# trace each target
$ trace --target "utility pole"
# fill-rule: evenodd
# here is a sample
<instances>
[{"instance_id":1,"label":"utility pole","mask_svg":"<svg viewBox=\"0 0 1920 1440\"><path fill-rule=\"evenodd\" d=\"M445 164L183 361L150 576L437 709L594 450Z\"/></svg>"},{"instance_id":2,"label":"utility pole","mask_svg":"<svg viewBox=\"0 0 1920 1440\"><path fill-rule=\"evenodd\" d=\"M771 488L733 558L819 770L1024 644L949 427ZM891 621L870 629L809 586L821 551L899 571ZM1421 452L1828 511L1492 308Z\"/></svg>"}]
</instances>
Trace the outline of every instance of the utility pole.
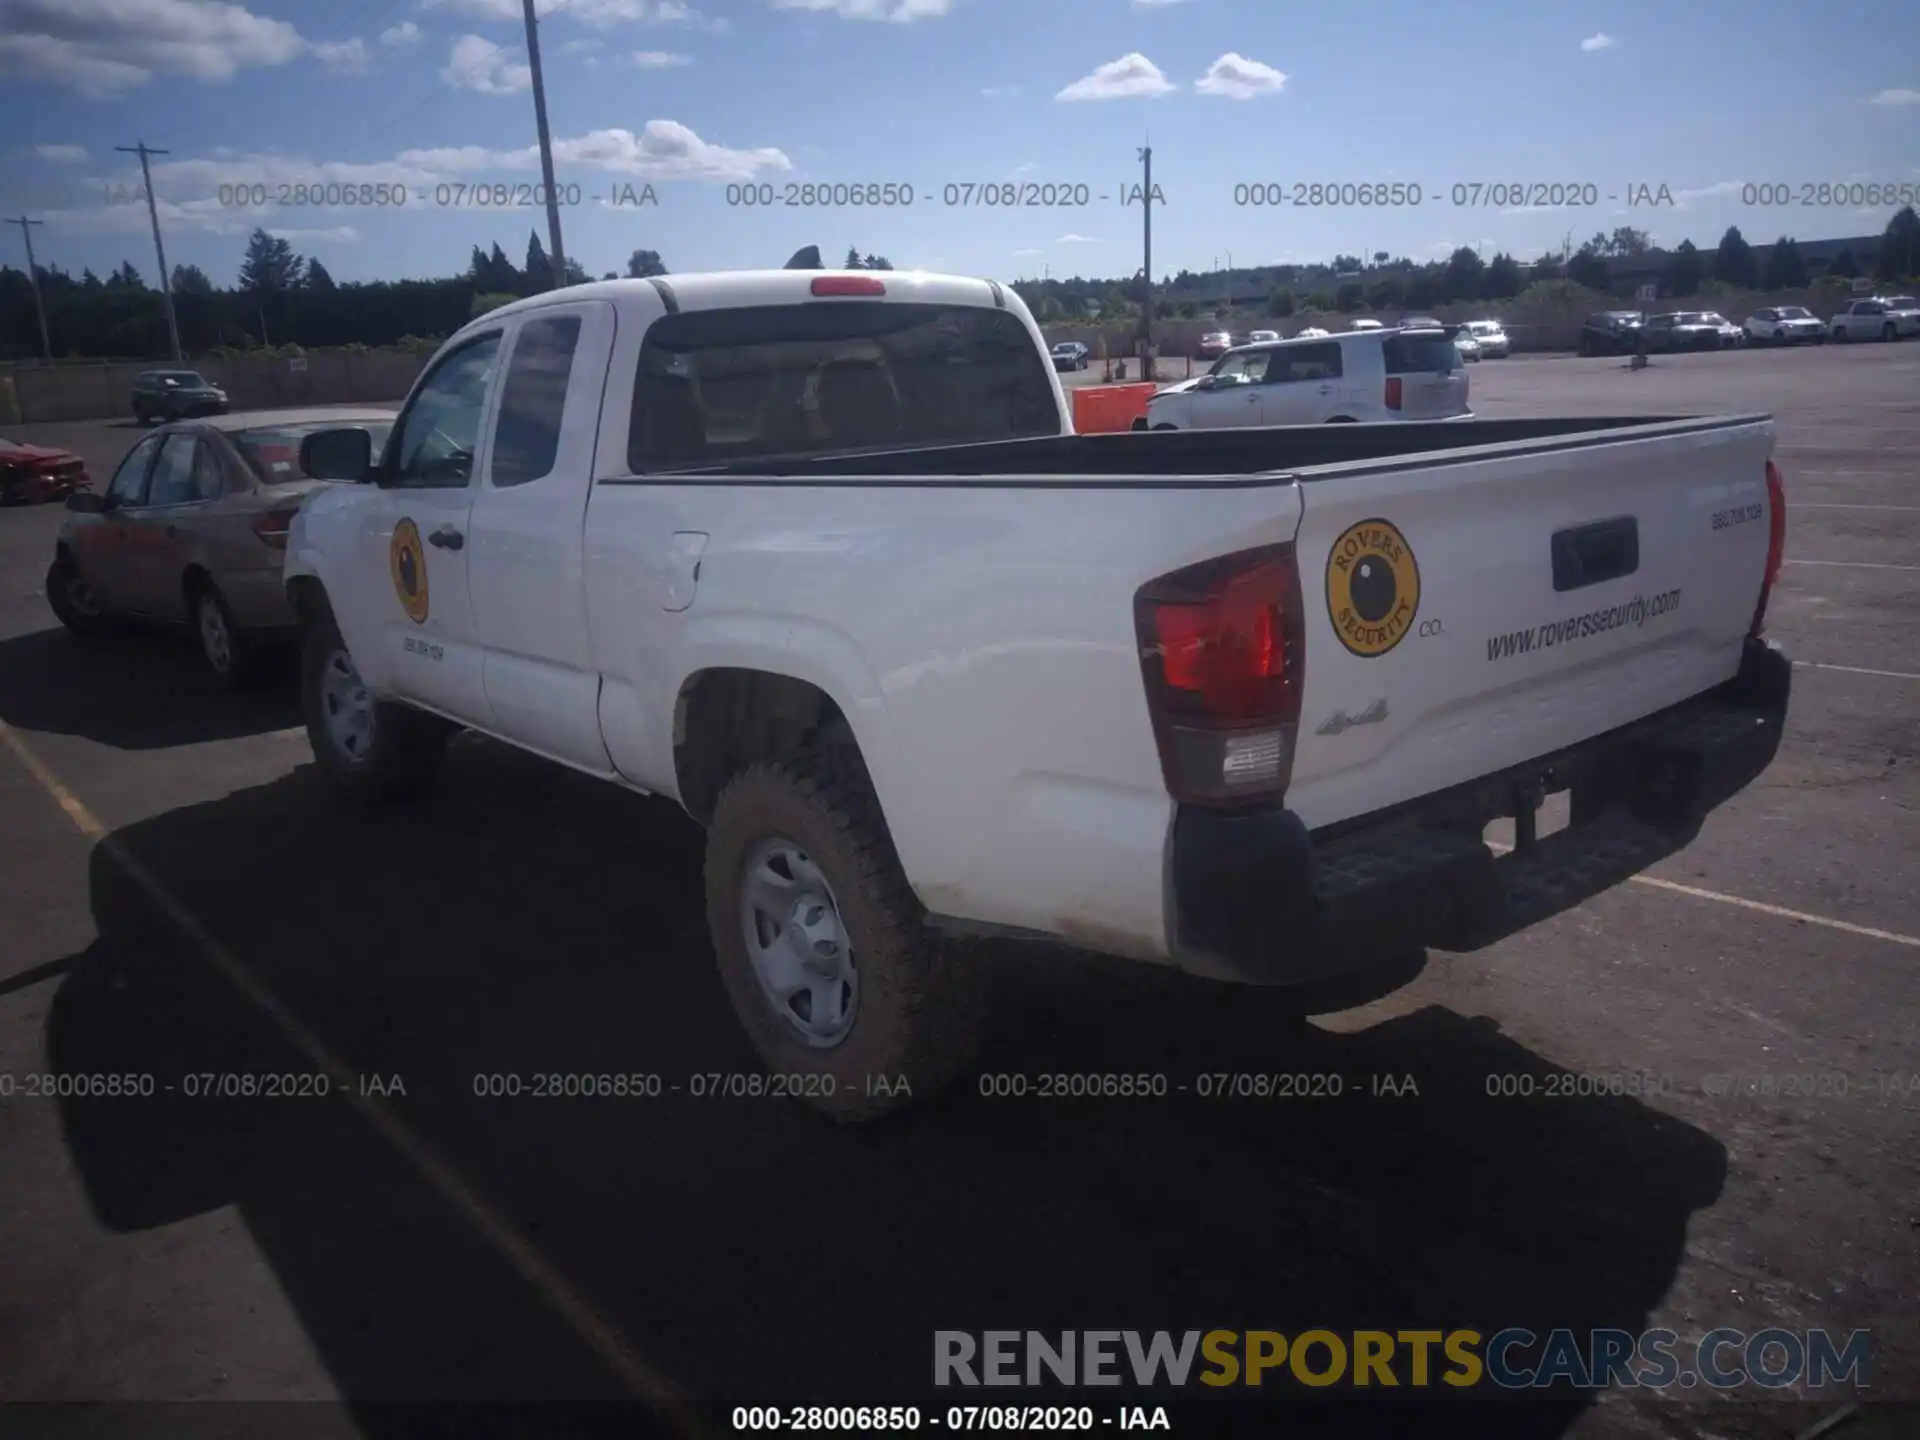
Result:
<instances>
[{"instance_id":1,"label":"utility pole","mask_svg":"<svg viewBox=\"0 0 1920 1440\"><path fill-rule=\"evenodd\" d=\"M117 151L138 154L141 161L146 194L160 274L160 286L163 296L170 337L173 359L177 364L184 360L171 288L170 276L165 258L150 174L149 156L164 155L171 152L145 147L143 140L134 147L116 146Z\"/></svg>"},{"instance_id":2,"label":"utility pole","mask_svg":"<svg viewBox=\"0 0 1920 1440\"><path fill-rule=\"evenodd\" d=\"M1152 354L1153 290L1151 258L1151 212L1152 196L1151 161L1152 151L1150 145L1137 150L1144 169L1143 204L1143 270L1142 303L1143 379L1153 379L1154 368Z\"/></svg>"},{"instance_id":3,"label":"utility pole","mask_svg":"<svg viewBox=\"0 0 1920 1440\"><path fill-rule=\"evenodd\" d=\"M17 224L21 227L26 250L28 274L31 283L42 344L43 358L50 362L52 358L48 328L31 241L30 226L46 223L23 216L8 218L6 222Z\"/></svg>"},{"instance_id":4,"label":"utility pole","mask_svg":"<svg viewBox=\"0 0 1920 1440\"><path fill-rule=\"evenodd\" d=\"M534 0L523 0L523 8L529 64L545 193L549 235L549 255L555 289L563 287L566 282L565 262L562 247L561 229L538 39Z\"/></svg>"}]
</instances>

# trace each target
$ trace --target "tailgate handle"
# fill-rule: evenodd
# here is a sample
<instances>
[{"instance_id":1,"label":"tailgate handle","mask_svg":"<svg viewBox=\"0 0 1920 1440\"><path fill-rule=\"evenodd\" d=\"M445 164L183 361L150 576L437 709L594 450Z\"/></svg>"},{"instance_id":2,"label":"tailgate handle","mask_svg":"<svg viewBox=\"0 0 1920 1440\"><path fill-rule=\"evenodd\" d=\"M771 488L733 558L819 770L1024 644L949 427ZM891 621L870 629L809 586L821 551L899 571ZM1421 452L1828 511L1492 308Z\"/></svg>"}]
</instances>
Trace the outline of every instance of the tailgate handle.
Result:
<instances>
[{"instance_id":1,"label":"tailgate handle","mask_svg":"<svg viewBox=\"0 0 1920 1440\"><path fill-rule=\"evenodd\" d=\"M1554 588L1556 592L1566 592L1634 574L1638 568L1639 556L1637 518L1626 516L1596 522L1553 533L1551 544Z\"/></svg>"}]
</instances>

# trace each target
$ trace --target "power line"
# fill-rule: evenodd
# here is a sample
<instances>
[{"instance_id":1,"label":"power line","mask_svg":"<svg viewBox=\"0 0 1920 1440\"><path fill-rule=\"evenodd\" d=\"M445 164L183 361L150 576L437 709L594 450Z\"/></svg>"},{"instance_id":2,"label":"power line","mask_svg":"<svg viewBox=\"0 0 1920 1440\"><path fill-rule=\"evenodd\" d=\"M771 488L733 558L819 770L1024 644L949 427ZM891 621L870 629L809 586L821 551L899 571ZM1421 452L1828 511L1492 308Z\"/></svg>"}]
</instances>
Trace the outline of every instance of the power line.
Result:
<instances>
[{"instance_id":1,"label":"power line","mask_svg":"<svg viewBox=\"0 0 1920 1440\"><path fill-rule=\"evenodd\" d=\"M173 359L177 364L184 361L171 287L171 280L166 263L148 161L151 155L169 155L170 151L148 148L141 140L133 147L117 146L116 151L139 154L160 274L160 282L170 335Z\"/></svg>"},{"instance_id":2,"label":"power line","mask_svg":"<svg viewBox=\"0 0 1920 1440\"><path fill-rule=\"evenodd\" d=\"M5 223L18 224L21 228L26 249L28 275L31 283L42 344L43 357L50 362L52 358L48 326L31 241L30 226L44 225L44 221L30 219L24 215L17 217L9 217Z\"/></svg>"}]
</instances>

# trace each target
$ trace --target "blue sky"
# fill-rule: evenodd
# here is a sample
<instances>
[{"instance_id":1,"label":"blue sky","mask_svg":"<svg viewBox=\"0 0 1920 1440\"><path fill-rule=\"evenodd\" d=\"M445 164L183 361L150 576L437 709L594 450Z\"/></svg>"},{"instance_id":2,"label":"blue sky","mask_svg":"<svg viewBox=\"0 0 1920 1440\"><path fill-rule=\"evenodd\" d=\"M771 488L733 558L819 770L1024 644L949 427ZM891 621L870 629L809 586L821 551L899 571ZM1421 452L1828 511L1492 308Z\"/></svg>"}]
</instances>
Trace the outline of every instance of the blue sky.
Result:
<instances>
[{"instance_id":1,"label":"blue sky","mask_svg":"<svg viewBox=\"0 0 1920 1440\"><path fill-rule=\"evenodd\" d=\"M1727 0L1373 0L1365 5L1227 0L538 0L545 77L568 251L596 276L650 247L675 271L779 264L806 242L837 259L850 244L913 265L1007 278L1128 273L1140 265L1140 209L1119 203L1148 140L1165 206L1154 214L1155 274L1386 251L1428 259L1463 243L1530 257L1562 240L1625 224L1710 247L1730 222L1756 241L1878 233L1896 207L1853 194L1816 207L1743 205L1743 185L1864 184L1920 189L1920 4L1898 0L1843 5ZM518 0L0 0L0 213L37 215L36 257L70 269L155 268L136 160L113 149L140 139L172 152L153 163L168 255L230 285L254 224L282 234L342 280L444 275L463 268L472 244L498 241L518 263L542 212L436 204L475 183L539 181ZM913 188L911 207L803 208L730 206L728 185L887 184ZM1255 208L1234 204L1237 184L1418 184L1420 205ZM402 207L245 206L231 187L308 182L400 186ZM1452 186L1476 182L1594 186L1599 204L1557 209L1452 204ZM948 185L1086 186L1084 207L949 206ZM19 228L2 227L0 260L24 263ZM1645 186L1673 203L1628 206L1629 187Z\"/></svg>"}]
</instances>

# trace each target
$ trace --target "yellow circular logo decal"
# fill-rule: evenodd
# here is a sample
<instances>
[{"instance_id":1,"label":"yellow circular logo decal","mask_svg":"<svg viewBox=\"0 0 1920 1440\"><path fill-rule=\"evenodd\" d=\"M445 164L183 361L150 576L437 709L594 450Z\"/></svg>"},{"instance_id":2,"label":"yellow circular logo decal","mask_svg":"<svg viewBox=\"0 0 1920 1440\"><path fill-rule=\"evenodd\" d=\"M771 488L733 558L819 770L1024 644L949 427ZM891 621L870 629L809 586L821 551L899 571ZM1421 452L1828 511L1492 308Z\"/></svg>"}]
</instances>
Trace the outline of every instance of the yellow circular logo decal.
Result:
<instances>
[{"instance_id":1,"label":"yellow circular logo decal","mask_svg":"<svg viewBox=\"0 0 1920 1440\"><path fill-rule=\"evenodd\" d=\"M1420 575L1411 547L1396 527L1379 518L1359 522L1342 533L1333 544L1326 567L1326 604L1338 638L1352 654L1370 658L1388 653L1412 628L1420 600Z\"/></svg>"},{"instance_id":2,"label":"yellow circular logo decal","mask_svg":"<svg viewBox=\"0 0 1920 1440\"><path fill-rule=\"evenodd\" d=\"M429 611L429 591L425 555L418 529L412 519L402 519L395 529L390 546L390 569L395 591L406 614L417 624L426 621Z\"/></svg>"}]
</instances>

